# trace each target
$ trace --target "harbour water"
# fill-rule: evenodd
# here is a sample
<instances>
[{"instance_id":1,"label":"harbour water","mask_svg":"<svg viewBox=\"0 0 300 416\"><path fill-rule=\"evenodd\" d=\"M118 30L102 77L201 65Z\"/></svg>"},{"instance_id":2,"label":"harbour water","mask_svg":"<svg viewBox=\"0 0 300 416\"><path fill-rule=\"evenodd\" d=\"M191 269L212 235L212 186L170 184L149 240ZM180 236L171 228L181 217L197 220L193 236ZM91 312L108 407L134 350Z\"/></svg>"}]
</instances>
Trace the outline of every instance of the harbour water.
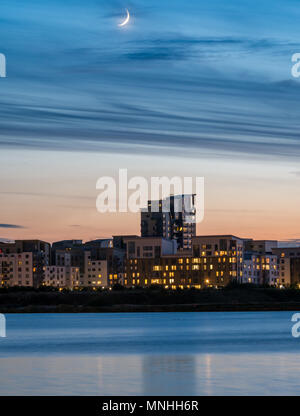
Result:
<instances>
[{"instance_id":1,"label":"harbour water","mask_svg":"<svg viewBox=\"0 0 300 416\"><path fill-rule=\"evenodd\" d=\"M0 395L281 395L298 395L300 391L300 338L291 337L292 312L210 312L198 313L48 314L7 314L7 338L0 338Z\"/></svg>"}]
</instances>

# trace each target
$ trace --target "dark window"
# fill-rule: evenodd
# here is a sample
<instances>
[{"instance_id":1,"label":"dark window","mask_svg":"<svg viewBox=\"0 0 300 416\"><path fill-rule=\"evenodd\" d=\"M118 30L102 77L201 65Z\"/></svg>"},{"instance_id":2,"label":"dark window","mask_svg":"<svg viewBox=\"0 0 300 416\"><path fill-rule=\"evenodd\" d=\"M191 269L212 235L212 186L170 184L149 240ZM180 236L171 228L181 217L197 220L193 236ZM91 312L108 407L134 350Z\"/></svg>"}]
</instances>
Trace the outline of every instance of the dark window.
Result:
<instances>
[{"instance_id":1,"label":"dark window","mask_svg":"<svg viewBox=\"0 0 300 416\"><path fill-rule=\"evenodd\" d=\"M128 245L128 250L129 254L135 254L135 242L129 242Z\"/></svg>"},{"instance_id":2,"label":"dark window","mask_svg":"<svg viewBox=\"0 0 300 416\"><path fill-rule=\"evenodd\" d=\"M227 240L225 239L220 239L220 251L226 251L227 249Z\"/></svg>"},{"instance_id":3,"label":"dark window","mask_svg":"<svg viewBox=\"0 0 300 416\"><path fill-rule=\"evenodd\" d=\"M159 246L155 246L155 257L158 258L161 256L161 247Z\"/></svg>"}]
</instances>

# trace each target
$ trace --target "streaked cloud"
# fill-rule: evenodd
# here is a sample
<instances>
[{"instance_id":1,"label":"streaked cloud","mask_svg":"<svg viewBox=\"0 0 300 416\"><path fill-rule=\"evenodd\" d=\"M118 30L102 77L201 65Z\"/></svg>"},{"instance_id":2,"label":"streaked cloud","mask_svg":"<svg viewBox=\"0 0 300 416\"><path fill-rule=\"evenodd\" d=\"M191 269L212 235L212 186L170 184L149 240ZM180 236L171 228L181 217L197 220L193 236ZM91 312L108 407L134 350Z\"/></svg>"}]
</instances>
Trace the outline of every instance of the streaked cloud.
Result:
<instances>
[{"instance_id":1,"label":"streaked cloud","mask_svg":"<svg viewBox=\"0 0 300 416\"><path fill-rule=\"evenodd\" d=\"M81 224L80 233L97 234L94 227L105 228L106 234L130 231L135 226L115 217L107 221L99 216L93 217L95 206L93 194L98 176L127 166L138 174L149 176L153 174L206 175L210 213L201 228L205 233L224 232L258 236L263 239L267 228L271 237L287 238L294 235L295 226L299 221L298 172L300 149L300 112L299 107L300 81L291 78L291 57L298 49L300 8L295 0L249 2L214 0L207 2L190 0L183 5L181 0L169 2L112 0L108 2L97 0L43 1L29 0L22 5L16 0L0 3L2 51L7 56L8 78L0 80L0 152L2 180L0 186L4 215L7 222L25 224L29 227L21 233L30 238L38 234L45 239L79 232L69 224ZM131 24L123 30L116 27L127 6L132 14ZM19 238L19 230L7 229L3 236Z\"/></svg>"},{"instance_id":2,"label":"streaked cloud","mask_svg":"<svg viewBox=\"0 0 300 416\"><path fill-rule=\"evenodd\" d=\"M8 224L0 224L0 228L15 229L17 229L26 228L22 226L21 225L9 224Z\"/></svg>"},{"instance_id":3,"label":"streaked cloud","mask_svg":"<svg viewBox=\"0 0 300 416\"><path fill-rule=\"evenodd\" d=\"M216 0L210 5L202 5L192 0L183 12L181 2L174 1L171 9L154 0L150 7L146 1L129 3L134 19L132 26L124 31L117 30L115 21L124 9L125 3L121 1L101 5L89 0L83 8L77 1L73 0L72 18L67 22L61 19L64 8L59 2L37 6L30 0L24 9L16 9L17 1L12 0L3 13L5 36L10 75L4 83L0 101L0 147L90 151L114 151L120 143L123 152L154 153L160 152L160 148L172 144L171 153L180 154L183 148L204 149L226 153L238 152L250 157L262 154L276 157L299 158L299 113L297 106L300 89L300 83L290 78L290 56L298 47L293 33L282 16L291 21L296 20L293 2L281 2L277 7L278 31L253 30L253 21L258 25L259 9L255 15L250 4L241 9L235 0L231 0L228 6L236 9L236 14L224 11L223 5ZM42 19L46 7L51 9L51 16ZM208 30L207 25L213 18L215 23ZM244 19L243 30L239 30Z\"/></svg>"}]
</instances>

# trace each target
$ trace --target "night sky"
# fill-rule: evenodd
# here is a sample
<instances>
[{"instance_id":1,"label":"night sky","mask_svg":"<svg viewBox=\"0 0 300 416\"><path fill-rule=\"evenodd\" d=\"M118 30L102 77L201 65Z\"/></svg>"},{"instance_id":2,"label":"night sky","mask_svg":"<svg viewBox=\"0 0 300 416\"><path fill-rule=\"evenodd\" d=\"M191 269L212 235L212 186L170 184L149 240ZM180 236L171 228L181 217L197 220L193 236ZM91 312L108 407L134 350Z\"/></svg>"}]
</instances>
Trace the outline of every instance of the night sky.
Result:
<instances>
[{"instance_id":1,"label":"night sky","mask_svg":"<svg viewBox=\"0 0 300 416\"><path fill-rule=\"evenodd\" d=\"M0 52L7 56L7 78L0 79L0 199L0 238L40 238L52 241L56 239L109 237L113 234L139 233L139 216L135 214L98 214L95 205L97 193L95 185L99 176L116 175L119 168L128 168L129 175L205 176L205 219L198 227L198 234L231 233L242 237L273 238L292 241L299 239L300 169L299 164L300 80L291 77L291 56L300 50L300 8L297 0L264 0L260 1L222 0L199 1L159 0L120 1L108 0L43 0L2 0L0 6ZM117 26L126 15L126 7L131 12L131 21L123 29Z\"/></svg>"}]
</instances>

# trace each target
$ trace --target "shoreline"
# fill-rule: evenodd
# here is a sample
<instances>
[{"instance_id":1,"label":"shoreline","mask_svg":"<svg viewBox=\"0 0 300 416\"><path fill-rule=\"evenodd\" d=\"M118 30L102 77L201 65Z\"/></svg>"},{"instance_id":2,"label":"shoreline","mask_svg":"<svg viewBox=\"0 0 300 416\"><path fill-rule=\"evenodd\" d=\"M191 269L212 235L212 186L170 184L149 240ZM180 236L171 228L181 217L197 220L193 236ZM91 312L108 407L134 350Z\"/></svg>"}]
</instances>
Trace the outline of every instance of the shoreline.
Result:
<instances>
[{"instance_id":1,"label":"shoreline","mask_svg":"<svg viewBox=\"0 0 300 416\"><path fill-rule=\"evenodd\" d=\"M20 307L12 307L0 308L0 313L5 314L14 314L53 313L107 313L153 313L188 312L253 312L300 311L300 303L291 302L285 303L280 303L273 303L268 305L256 304L201 304L185 304L163 305L120 305L100 307L61 305L50 306L44 305L31 305Z\"/></svg>"},{"instance_id":2,"label":"shoreline","mask_svg":"<svg viewBox=\"0 0 300 416\"><path fill-rule=\"evenodd\" d=\"M243 287L239 286L230 288L201 290L168 291L157 288L153 289L138 289L102 291L97 292L91 291L84 291L64 292L42 289L30 290L9 289L0 291L0 313L125 313L182 312L215 312L286 311L300 311L300 290L290 289L283 290L274 288L250 287Z\"/></svg>"}]
</instances>

